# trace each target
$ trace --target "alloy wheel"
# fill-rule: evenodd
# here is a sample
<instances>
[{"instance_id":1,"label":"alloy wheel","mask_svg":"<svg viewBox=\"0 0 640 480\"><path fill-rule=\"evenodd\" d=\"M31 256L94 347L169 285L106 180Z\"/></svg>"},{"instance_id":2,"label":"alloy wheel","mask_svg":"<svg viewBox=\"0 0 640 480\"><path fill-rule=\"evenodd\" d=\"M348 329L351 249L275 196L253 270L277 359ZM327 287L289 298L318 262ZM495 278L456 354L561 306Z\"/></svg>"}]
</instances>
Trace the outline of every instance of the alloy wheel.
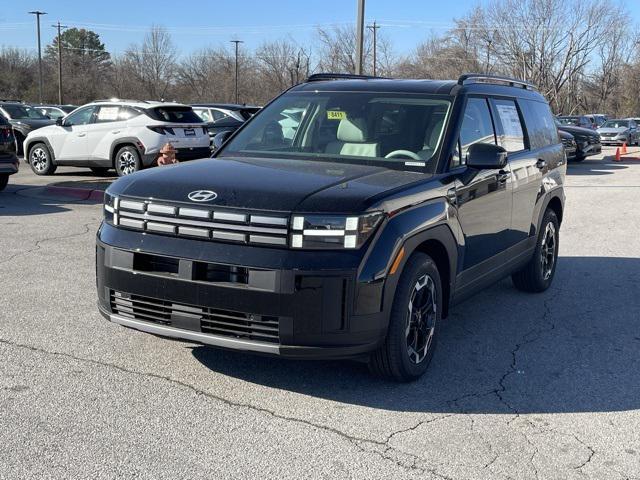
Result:
<instances>
[{"instance_id":1,"label":"alloy wheel","mask_svg":"<svg viewBox=\"0 0 640 480\"><path fill-rule=\"evenodd\" d=\"M128 151L124 151L119 155L118 159L120 170L123 175L128 175L136 171L136 158L132 153Z\"/></svg>"},{"instance_id":2,"label":"alloy wheel","mask_svg":"<svg viewBox=\"0 0 640 480\"><path fill-rule=\"evenodd\" d=\"M413 288L409 301L406 324L406 343L407 351L410 361L415 364L421 363L426 357L433 340L435 329L437 306L437 299L435 283L429 275L425 274L417 280Z\"/></svg>"},{"instance_id":3,"label":"alloy wheel","mask_svg":"<svg viewBox=\"0 0 640 480\"><path fill-rule=\"evenodd\" d=\"M38 147L31 151L30 163L37 172L43 172L47 167L48 159L47 154L42 147Z\"/></svg>"},{"instance_id":4,"label":"alloy wheel","mask_svg":"<svg viewBox=\"0 0 640 480\"><path fill-rule=\"evenodd\" d=\"M556 256L556 229L553 222L548 222L544 234L542 237L541 250L541 255L540 259L543 278L545 281L549 279L553 272Z\"/></svg>"}]
</instances>

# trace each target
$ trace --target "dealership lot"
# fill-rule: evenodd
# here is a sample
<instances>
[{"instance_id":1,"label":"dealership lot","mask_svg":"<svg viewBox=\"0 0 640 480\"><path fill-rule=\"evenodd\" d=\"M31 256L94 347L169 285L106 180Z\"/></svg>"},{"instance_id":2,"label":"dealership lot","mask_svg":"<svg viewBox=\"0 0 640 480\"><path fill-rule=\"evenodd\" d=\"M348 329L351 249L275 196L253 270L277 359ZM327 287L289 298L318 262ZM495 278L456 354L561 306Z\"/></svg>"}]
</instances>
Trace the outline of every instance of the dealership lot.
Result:
<instances>
[{"instance_id":1,"label":"dealership lot","mask_svg":"<svg viewBox=\"0 0 640 480\"><path fill-rule=\"evenodd\" d=\"M94 237L101 215L101 205L71 197L43 197L47 183L63 187L101 188L114 177L93 177L83 170L60 168L54 177L35 177L24 163L0 198L0 358L0 478L255 478L257 473L263 478L532 478L640 478L640 212L640 160L612 163L613 149L605 148L604 155L568 167L567 208L561 232L560 260L554 285L543 295L520 294L507 279L451 310L429 372L414 384L388 384L369 375L364 365L344 362L295 362L223 351L134 332L106 322L96 309ZM640 157L640 149L632 148L629 157Z\"/></svg>"}]
</instances>

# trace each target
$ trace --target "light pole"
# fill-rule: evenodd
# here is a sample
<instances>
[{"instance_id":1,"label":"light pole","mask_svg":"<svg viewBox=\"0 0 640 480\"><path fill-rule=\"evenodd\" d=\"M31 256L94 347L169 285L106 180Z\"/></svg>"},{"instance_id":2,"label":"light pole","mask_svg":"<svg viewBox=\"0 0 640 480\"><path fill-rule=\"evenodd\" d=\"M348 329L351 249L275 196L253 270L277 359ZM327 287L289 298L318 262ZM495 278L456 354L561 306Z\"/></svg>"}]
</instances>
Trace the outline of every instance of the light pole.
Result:
<instances>
[{"instance_id":1,"label":"light pole","mask_svg":"<svg viewBox=\"0 0 640 480\"><path fill-rule=\"evenodd\" d=\"M57 25L52 25L52 27L57 28L58 65L58 101L59 105L63 105L62 82L62 58L61 35L61 29L66 28L68 26L61 25L59 21L58 21Z\"/></svg>"},{"instance_id":2,"label":"light pole","mask_svg":"<svg viewBox=\"0 0 640 480\"><path fill-rule=\"evenodd\" d=\"M377 72L377 61L376 57L377 49L377 30L381 27L378 25L374 19L373 25L368 25L367 28L373 31L373 76L376 76Z\"/></svg>"},{"instance_id":3,"label":"light pole","mask_svg":"<svg viewBox=\"0 0 640 480\"><path fill-rule=\"evenodd\" d=\"M357 16L356 33L356 51L355 74L358 75L362 74L363 52L364 30L364 20L365 0L358 0Z\"/></svg>"},{"instance_id":4,"label":"light pole","mask_svg":"<svg viewBox=\"0 0 640 480\"><path fill-rule=\"evenodd\" d=\"M238 52L239 44L244 42L240 40L233 40L230 42L235 44L235 103L237 104L239 103L238 84Z\"/></svg>"},{"instance_id":5,"label":"light pole","mask_svg":"<svg viewBox=\"0 0 640 480\"><path fill-rule=\"evenodd\" d=\"M40 15L46 15L46 12L36 11L27 12L36 16L37 30L38 51L39 73L39 103L42 104L43 102L43 82L42 63L41 46L40 23Z\"/></svg>"}]
</instances>

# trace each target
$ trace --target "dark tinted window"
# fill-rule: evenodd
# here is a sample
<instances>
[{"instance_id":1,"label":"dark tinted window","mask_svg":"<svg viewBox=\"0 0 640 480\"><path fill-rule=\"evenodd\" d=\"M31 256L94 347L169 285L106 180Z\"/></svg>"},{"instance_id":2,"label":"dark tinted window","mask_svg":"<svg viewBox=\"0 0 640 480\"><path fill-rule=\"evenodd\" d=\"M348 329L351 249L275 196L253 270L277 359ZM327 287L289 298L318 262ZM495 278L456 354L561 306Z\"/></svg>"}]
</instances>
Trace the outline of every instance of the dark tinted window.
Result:
<instances>
[{"instance_id":1,"label":"dark tinted window","mask_svg":"<svg viewBox=\"0 0 640 480\"><path fill-rule=\"evenodd\" d=\"M156 120L177 123L202 123L202 119L195 113L191 107L173 106L169 106L165 107L159 107L151 108L146 110L147 115Z\"/></svg>"},{"instance_id":2,"label":"dark tinted window","mask_svg":"<svg viewBox=\"0 0 640 480\"><path fill-rule=\"evenodd\" d=\"M512 100L502 100L494 99L492 101L494 105L497 119L501 127L498 137L498 144L507 150L507 152L517 152L525 149L525 140L524 131L520 115L516 103Z\"/></svg>"},{"instance_id":3,"label":"dark tinted window","mask_svg":"<svg viewBox=\"0 0 640 480\"><path fill-rule=\"evenodd\" d=\"M459 142L459 147L460 153L456 152L453 157L452 162L452 167L456 167L462 164L466 164L466 159L468 148L475 143L483 143L496 144L495 134L489 107L486 99L480 98L469 98L466 105L460 131Z\"/></svg>"},{"instance_id":4,"label":"dark tinted window","mask_svg":"<svg viewBox=\"0 0 640 480\"><path fill-rule=\"evenodd\" d=\"M520 105L524 107L523 110L531 149L536 149L559 143L557 128L550 110L547 103L529 100L519 100Z\"/></svg>"}]
</instances>

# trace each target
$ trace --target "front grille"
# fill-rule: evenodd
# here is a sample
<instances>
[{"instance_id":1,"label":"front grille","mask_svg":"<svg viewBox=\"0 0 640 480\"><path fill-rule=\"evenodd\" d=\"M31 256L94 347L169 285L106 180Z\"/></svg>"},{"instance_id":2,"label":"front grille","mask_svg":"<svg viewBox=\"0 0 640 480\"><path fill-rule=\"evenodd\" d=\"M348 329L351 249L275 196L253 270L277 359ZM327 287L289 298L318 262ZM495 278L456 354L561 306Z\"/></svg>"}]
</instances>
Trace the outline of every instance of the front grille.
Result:
<instances>
[{"instance_id":1,"label":"front grille","mask_svg":"<svg viewBox=\"0 0 640 480\"><path fill-rule=\"evenodd\" d=\"M256 244L287 247L289 218L283 214L277 215L239 210L211 208L188 205L174 205L169 203L125 198L119 197L113 206L113 225L121 227L156 234L195 238L227 242Z\"/></svg>"},{"instance_id":2,"label":"front grille","mask_svg":"<svg viewBox=\"0 0 640 480\"><path fill-rule=\"evenodd\" d=\"M603 133L599 135L602 137L608 138L612 138L616 136L618 134L614 133Z\"/></svg>"},{"instance_id":3,"label":"front grille","mask_svg":"<svg viewBox=\"0 0 640 480\"><path fill-rule=\"evenodd\" d=\"M575 142L571 139L567 138L563 138L562 141L563 144L565 148L571 148L575 147Z\"/></svg>"},{"instance_id":4,"label":"front grille","mask_svg":"<svg viewBox=\"0 0 640 480\"><path fill-rule=\"evenodd\" d=\"M279 316L267 316L178 303L149 297L130 294L110 290L110 305L113 313L123 317L168 326L178 326L190 322L194 330L204 333L228 337L279 344Z\"/></svg>"},{"instance_id":5,"label":"front grille","mask_svg":"<svg viewBox=\"0 0 640 480\"><path fill-rule=\"evenodd\" d=\"M588 140L589 144L598 144L600 143L600 139L598 137L591 136Z\"/></svg>"}]
</instances>

